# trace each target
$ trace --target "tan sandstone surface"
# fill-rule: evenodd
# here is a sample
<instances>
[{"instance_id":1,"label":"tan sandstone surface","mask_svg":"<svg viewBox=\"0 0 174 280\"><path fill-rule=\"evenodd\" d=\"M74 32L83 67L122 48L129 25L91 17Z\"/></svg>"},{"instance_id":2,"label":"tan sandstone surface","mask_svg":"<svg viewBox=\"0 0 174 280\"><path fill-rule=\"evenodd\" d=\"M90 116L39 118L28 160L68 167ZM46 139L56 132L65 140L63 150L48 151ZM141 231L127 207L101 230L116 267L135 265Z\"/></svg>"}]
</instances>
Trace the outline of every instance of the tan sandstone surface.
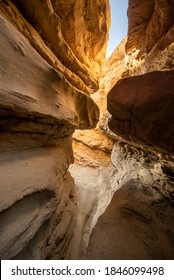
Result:
<instances>
[{"instance_id":1,"label":"tan sandstone surface","mask_svg":"<svg viewBox=\"0 0 174 280\"><path fill-rule=\"evenodd\" d=\"M128 15L128 34L116 48L110 58L105 59L110 21L109 0L37 0L0 0L0 135L0 259L174 259L174 249L173 245L174 235L173 227L174 187L173 139L174 131L173 96L174 44L173 21L174 1L160 0L129 0Z\"/></svg>"},{"instance_id":2,"label":"tan sandstone surface","mask_svg":"<svg viewBox=\"0 0 174 280\"><path fill-rule=\"evenodd\" d=\"M104 133L103 132L104 128L102 127L106 125L105 115L107 115L107 99L106 97L108 93L117 81L121 78L123 73L125 70L125 46L127 38L125 37L116 48L110 57L106 59L103 65L102 69L102 73L99 86L99 90L97 91L91 96L93 100L98 106L100 109L100 115L99 122L96 128L91 130L76 130L73 136L73 148L76 162L82 165L94 166L95 167L102 165L107 165L110 160L110 154L112 150L113 144L113 140Z\"/></svg>"},{"instance_id":3,"label":"tan sandstone surface","mask_svg":"<svg viewBox=\"0 0 174 280\"><path fill-rule=\"evenodd\" d=\"M85 5L86 1L53 1L0 1L0 22L1 26L0 35L1 46L0 51L0 120L1 131L0 136L0 162L1 166L0 173L1 180L0 185L0 221L1 225L0 234L0 259L63 259L68 257L77 214L77 206L76 189L68 168L70 163L73 163L72 134L76 128L82 129L95 127L99 117L99 110L89 95L98 88L99 79L102 61L104 57L108 35L108 29L110 22L108 1L89 1L89 6ZM66 32L67 24L73 28L74 32ZM69 10L70 15L67 23L66 14ZM95 41L99 43L93 48ZM75 48L78 41L80 46ZM93 16L89 19L88 13ZM97 9L92 9L94 4ZM79 29L79 23L81 27L81 33Z\"/></svg>"}]
</instances>

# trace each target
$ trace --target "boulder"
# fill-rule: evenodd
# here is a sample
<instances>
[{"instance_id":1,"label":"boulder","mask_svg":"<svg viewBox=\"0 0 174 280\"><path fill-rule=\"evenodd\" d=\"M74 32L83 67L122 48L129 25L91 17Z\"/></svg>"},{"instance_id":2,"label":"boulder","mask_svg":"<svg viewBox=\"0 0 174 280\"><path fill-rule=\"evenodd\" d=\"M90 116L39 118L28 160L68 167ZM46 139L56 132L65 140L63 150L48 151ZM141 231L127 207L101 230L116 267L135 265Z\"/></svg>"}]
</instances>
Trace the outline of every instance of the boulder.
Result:
<instances>
[{"instance_id":1,"label":"boulder","mask_svg":"<svg viewBox=\"0 0 174 280\"><path fill-rule=\"evenodd\" d=\"M109 123L109 127L113 132L130 141L151 147L156 150L163 152L170 153L174 153L174 90L173 92L174 84L174 71L158 71L152 72L143 75L126 78L119 81L112 89L108 95L107 99L108 101L108 110L112 116Z\"/></svg>"}]
</instances>

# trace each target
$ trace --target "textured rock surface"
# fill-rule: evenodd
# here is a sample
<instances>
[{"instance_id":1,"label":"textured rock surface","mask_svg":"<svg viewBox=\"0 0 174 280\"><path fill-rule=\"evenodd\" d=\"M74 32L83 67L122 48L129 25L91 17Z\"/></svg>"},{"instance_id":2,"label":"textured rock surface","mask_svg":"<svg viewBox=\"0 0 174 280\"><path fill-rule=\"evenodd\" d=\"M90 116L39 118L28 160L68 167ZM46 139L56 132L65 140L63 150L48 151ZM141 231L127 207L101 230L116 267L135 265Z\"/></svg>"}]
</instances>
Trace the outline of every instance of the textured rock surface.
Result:
<instances>
[{"instance_id":1,"label":"textured rock surface","mask_svg":"<svg viewBox=\"0 0 174 280\"><path fill-rule=\"evenodd\" d=\"M1 40L3 43L1 49L1 101L1 115L13 115L17 115L21 117L27 116L32 122L32 118L38 118L42 123L42 118L48 119L46 123L52 125L60 123L60 121L67 122L77 127L92 127L96 125L99 113L98 114L98 109L90 97L79 91L75 88L59 73L46 62L31 46L25 39L6 19L1 16Z\"/></svg>"},{"instance_id":2,"label":"textured rock surface","mask_svg":"<svg viewBox=\"0 0 174 280\"><path fill-rule=\"evenodd\" d=\"M121 80L113 87L108 96L108 109L112 116L109 126L112 131L126 139L143 144L151 146L155 149L165 152L174 153L174 90L173 92L174 84L174 71L168 71L166 72L155 72L142 75Z\"/></svg>"},{"instance_id":3,"label":"textured rock surface","mask_svg":"<svg viewBox=\"0 0 174 280\"><path fill-rule=\"evenodd\" d=\"M138 1L130 0L128 9L129 27L125 51L125 68L120 78L128 77L117 82L115 74L115 86L111 89L107 99L107 105L109 113L105 114L100 121L100 128L117 141L124 141L133 145L126 144L122 142L115 144L113 148L111 158L113 166L110 176L110 186L114 190L118 190L114 195L112 200L104 214L99 219L92 233L85 259L174 259L174 248L173 244L174 232L172 226L173 213L174 169L173 163L174 141L174 115L173 74L174 45L173 20L174 2L153 0L149 1ZM110 85L110 81L106 78L106 85ZM109 129L106 123L108 119Z\"/></svg>"},{"instance_id":4,"label":"textured rock surface","mask_svg":"<svg viewBox=\"0 0 174 280\"><path fill-rule=\"evenodd\" d=\"M134 146L121 142L114 145L111 157L112 162L111 173L106 169L111 178L107 181L109 187L114 191L118 190L115 194L105 213L100 217L92 233L87 252L82 258L91 259L173 259L174 255L172 219L174 215L173 202L174 182L173 177L174 171L173 159L174 145L174 115L173 74L174 45L173 20L174 2L153 0L149 1L138 1L130 0L128 9L129 27L126 45L125 58L121 62L126 67L121 69L120 78L129 77L125 79L117 80L117 63L115 71L114 83L117 82L113 88L112 80L108 79L114 72L110 76L106 76L103 89L107 88L111 89L108 97L108 109L110 114L106 113L99 122L100 128L117 141L122 140ZM106 123L109 119L109 129Z\"/></svg>"},{"instance_id":5,"label":"textured rock surface","mask_svg":"<svg viewBox=\"0 0 174 280\"><path fill-rule=\"evenodd\" d=\"M93 232L86 257L99 259L140 258L160 259L173 258L174 252L173 243L174 233L172 227L174 198L173 136L173 49L173 1L164 0L138 1L129 0L129 27L128 38L123 40L102 68L110 23L109 0L64 0L28 0L0 0L0 38L1 42L0 55L0 160L1 164L0 175L0 255L1 259L56 259L79 258L81 253L86 250L90 234L98 219L114 197L107 211L100 219ZM102 115L106 110L106 94L120 78L144 73L151 72L144 75L120 80L111 91L108 98L108 107L112 117L110 128L130 143L134 143L136 148L122 142L116 144L112 150L113 140L102 134L100 128L107 131L115 140L122 139L110 132L105 123L110 114ZM102 118L99 125L95 131L85 130L96 126L99 116L98 104L100 108ZM69 166L73 162L72 141L73 132L75 157L79 165ZM101 78L100 88L98 91L99 79ZM153 149L164 154L152 152ZM76 128L84 130L74 132ZM171 70L161 72L155 70ZM89 97L94 92L93 99ZM75 224L75 234L73 238Z\"/></svg>"},{"instance_id":6,"label":"textured rock surface","mask_svg":"<svg viewBox=\"0 0 174 280\"><path fill-rule=\"evenodd\" d=\"M84 233L82 241L83 249L87 248L84 241L97 221L98 217L104 212L116 190L114 197L106 212L102 215L93 231L87 252L82 258L93 259L173 259L174 253L173 241L174 233L171 225L173 217L173 192L174 188L173 175L173 142L174 121L173 106L173 71L165 72L157 72L157 70L173 70L173 23L172 14L173 1L159 1L129 1L129 28L128 37L124 39L104 65L99 91L92 96L99 106L101 111L99 126L96 131L77 132L74 136L76 141L75 146L78 163L95 167L101 166L101 157L98 157L98 151L103 148L109 147L108 154L111 152L113 141L107 144L106 138L99 136L99 128L116 141L125 141L135 146L119 143L114 146L111 157L112 163L105 162L104 167L99 169L94 185L90 184L84 191L78 178L82 167L71 169L80 190L80 196L86 195L86 197L92 195L89 216L82 214ZM110 113L106 112L106 102L105 97L109 90L108 101L108 109ZM124 77L147 73L152 73L120 80ZM96 152L92 155L89 151L92 148ZM97 191L97 197L93 192L93 188ZM106 124L108 119L111 131ZM141 150L141 144L145 150ZM82 229L82 223L78 227ZM91 187L92 191L88 192ZM100 141L102 138L102 146Z\"/></svg>"},{"instance_id":7,"label":"textured rock surface","mask_svg":"<svg viewBox=\"0 0 174 280\"><path fill-rule=\"evenodd\" d=\"M61 0L27 1L14 0L11 2L15 3L27 21L23 20L18 13L18 19L16 19L16 8L8 1L5 2L10 4L10 12L7 4L2 5L2 9L10 15L10 19L13 19L18 28L23 32L30 42L44 58L46 58L54 67L65 75L67 79L74 83L76 87L90 92L98 88L98 80L100 73L100 65L105 55L106 45L108 37L108 28L110 24L110 17L108 0L100 1L91 0L87 2L84 0L80 1L70 0L65 3ZM67 25L69 29L67 33ZM40 42L40 35L42 39Z\"/></svg>"},{"instance_id":8,"label":"textured rock surface","mask_svg":"<svg viewBox=\"0 0 174 280\"><path fill-rule=\"evenodd\" d=\"M119 79L121 78L126 66L125 61L125 46L127 41L127 37L125 37L115 49L109 58L107 58L104 65L103 64L102 72L102 76L100 82L100 87L99 92L105 96L107 96L108 93ZM106 106L105 109L106 111Z\"/></svg>"},{"instance_id":9,"label":"textured rock surface","mask_svg":"<svg viewBox=\"0 0 174 280\"><path fill-rule=\"evenodd\" d=\"M173 198L174 183L172 170L173 168L173 163L171 163L171 169L165 167L165 161L155 154L121 142L114 145L111 157L113 166L110 175L110 184L112 190L117 191L114 195L112 200L105 212L99 219L96 226L93 230L90 240L87 253L82 257L86 259L173 259L174 255L174 248L173 243L174 233L172 223L174 213L173 208L174 203Z\"/></svg>"},{"instance_id":10,"label":"textured rock surface","mask_svg":"<svg viewBox=\"0 0 174 280\"><path fill-rule=\"evenodd\" d=\"M159 151L173 153L174 121L173 107L174 103L173 88L173 75L174 43L173 45L174 38L173 27L174 23L173 19L174 1L161 1L157 0L145 1L134 1L130 0L128 10L128 32L127 41L125 47L125 70L121 77L127 77L137 75L141 76L121 80L114 86L108 96L108 109L113 117L109 119L109 127L116 134L133 143L139 143L156 149ZM105 124L101 123L101 127L112 136L109 130ZM149 74L142 76L141 75L149 72ZM165 134L163 129L165 126Z\"/></svg>"},{"instance_id":11,"label":"textured rock surface","mask_svg":"<svg viewBox=\"0 0 174 280\"><path fill-rule=\"evenodd\" d=\"M76 161L80 164L96 167L102 165L107 165L109 161L113 145L113 140L109 137L102 131L106 132L106 128L104 128L107 122L103 117L106 113L107 107L107 101L106 97L108 93L116 82L120 79L125 69L125 49L126 37L121 42L116 48L110 58L106 59L103 65L102 70L102 74L99 87L99 90L92 95L93 101L97 104L100 109L100 114L99 125L94 129L90 130L76 130L73 136L74 144L73 143L75 157Z\"/></svg>"},{"instance_id":12,"label":"textured rock surface","mask_svg":"<svg viewBox=\"0 0 174 280\"><path fill-rule=\"evenodd\" d=\"M87 259L113 259L111 260L120 259L128 260L143 259L163 259L173 259L174 253L174 248L173 244L174 232L171 226L174 214L172 206L157 192L142 186L138 186L137 182L130 182L119 190L116 192L109 206L103 215L99 219L98 223L92 233L87 255Z\"/></svg>"},{"instance_id":13,"label":"textured rock surface","mask_svg":"<svg viewBox=\"0 0 174 280\"><path fill-rule=\"evenodd\" d=\"M142 74L149 71L160 70L170 70L174 68L174 20L173 16L174 8L174 2L165 0L161 1L160 0L138 1L130 0L129 2L128 17L129 21L128 32L128 38L126 46L127 59L126 57L128 71L130 75Z\"/></svg>"},{"instance_id":14,"label":"textured rock surface","mask_svg":"<svg viewBox=\"0 0 174 280\"><path fill-rule=\"evenodd\" d=\"M101 64L105 53L109 22L109 10L108 1L89 1L85 7L86 1L58 1L0 1L0 39L1 43L0 56L0 125L1 129L0 138L0 160L1 164L0 175L1 179L0 186L0 255L1 259L61 259L68 258L77 214L77 202L74 182L68 170L69 164L73 162L72 141L72 134L76 128L94 128L99 118L99 110L88 94L98 89ZM73 27L74 33L70 30L66 32L67 24ZM93 18L89 18L88 12L93 13ZM74 47L79 42L78 48ZM93 4L97 6L93 10ZM98 42L94 48L94 42Z\"/></svg>"}]
</instances>

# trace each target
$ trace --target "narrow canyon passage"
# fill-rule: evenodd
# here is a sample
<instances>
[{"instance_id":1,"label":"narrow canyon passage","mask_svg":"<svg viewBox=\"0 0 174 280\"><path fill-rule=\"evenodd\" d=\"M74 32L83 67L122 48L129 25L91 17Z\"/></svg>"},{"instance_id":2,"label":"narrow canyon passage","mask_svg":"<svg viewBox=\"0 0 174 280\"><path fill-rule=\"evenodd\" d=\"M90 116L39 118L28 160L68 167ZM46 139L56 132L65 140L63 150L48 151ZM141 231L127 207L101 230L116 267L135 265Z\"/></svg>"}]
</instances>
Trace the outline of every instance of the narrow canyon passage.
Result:
<instances>
[{"instance_id":1,"label":"narrow canyon passage","mask_svg":"<svg viewBox=\"0 0 174 280\"><path fill-rule=\"evenodd\" d=\"M98 208L98 196L100 191L99 187L97 183L98 177L98 170L90 167L84 167L79 165L75 163L71 168L70 166L70 171L72 175L75 180L75 184L77 188L78 194L78 202L77 219L72 242L71 259L80 259L82 252L87 248L90 235L93 227L94 227Z\"/></svg>"},{"instance_id":2,"label":"narrow canyon passage","mask_svg":"<svg viewBox=\"0 0 174 280\"><path fill-rule=\"evenodd\" d=\"M81 258L86 251L88 246L89 240L92 230L95 226L99 217L103 213L110 202L114 192L117 186L110 185L110 176L113 171L113 167L111 166L95 167L83 166L75 163L69 169L72 175L75 180L75 184L77 188L78 195L77 196L78 205L77 218L74 235L72 242L71 259L77 259Z\"/></svg>"},{"instance_id":3,"label":"narrow canyon passage","mask_svg":"<svg viewBox=\"0 0 174 280\"><path fill-rule=\"evenodd\" d=\"M162 172L160 161L156 155L119 142L115 144L112 153L112 161L105 166L101 167L97 166L93 167L89 166L89 157L87 165L75 163L70 167L70 171L75 180L78 191L78 206L77 221L74 236L72 243L72 259L173 259L174 251L173 245L174 237L174 231L172 226L172 222L174 217L173 206L158 190L160 188L172 187L173 183L173 176L169 173ZM95 151L93 155L95 158Z\"/></svg>"},{"instance_id":4,"label":"narrow canyon passage","mask_svg":"<svg viewBox=\"0 0 174 280\"><path fill-rule=\"evenodd\" d=\"M128 32L115 49L109 58L105 58L111 21L110 0L84 0L78 1L46 0L40 1L0 0L0 125L0 259L62 260L103 259L174 259L174 231L173 227L174 213L174 21L173 17L174 3L166 0L128 1Z\"/></svg>"}]
</instances>

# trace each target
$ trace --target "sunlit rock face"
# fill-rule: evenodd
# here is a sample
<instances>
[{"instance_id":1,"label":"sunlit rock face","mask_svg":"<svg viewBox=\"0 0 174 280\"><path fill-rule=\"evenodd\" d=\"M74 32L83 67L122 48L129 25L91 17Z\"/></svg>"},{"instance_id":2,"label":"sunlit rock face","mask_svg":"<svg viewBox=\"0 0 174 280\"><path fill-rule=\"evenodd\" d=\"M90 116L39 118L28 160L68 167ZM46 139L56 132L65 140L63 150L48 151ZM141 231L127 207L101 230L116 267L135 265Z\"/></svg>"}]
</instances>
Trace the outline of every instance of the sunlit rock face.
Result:
<instances>
[{"instance_id":1,"label":"sunlit rock face","mask_svg":"<svg viewBox=\"0 0 174 280\"><path fill-rule=\"evenodd\" d=\"M127 40L127 35L125 38L124 37L118 46L117 46L113 52L110 57L105 60L105 63L102 69L103 70L101 79L100 84L100 92L104 94L106 96L108 93L119 79L121 78L123 73L125 69L125 47Z\"/></svg>"},{"instance_id":2,"label":"sunlit rock face","mask_svg":"<svg viewBox=\"0 0 174 280\"><path fill-rule=\"evenodd\" d=\"M106 45L108 38L108 30L110 23L110 14L108 0L100 1L96 1L92 0L88 1L82 0L81 1L71 0L65 2L61 0L37 1L29 1L14 0L12 1L17 6L19 10L31 25L28 28L27 23L22 25L20 20L14 22L30 41L41 55L45 57L54 64L53 66L59 71L63 73L77 88L86 90L84 92L92 92L98 88L98 79L100 75L102 60L105 57ZM40 34L44 42L49 49L43 49L43 41L41 47L38 41L38 33ZM14 11L9 16L14 17Z\"/></svg>"},{"instance_id":3,"label":"sunlit rock face","mask_svg":"<svg viewBox=\"0 0 174 280\"><path fill-rule=\"evenodd\" d=\"M1 179L0 186L0 218L1 222L0 235L0 259L61 259L68 258L76 217L76 192L73 180L68 170L69 164L73 163L72 140L72 134L76 128L94 128L99 118L99 110L88 94L98 89L100 69L105 52L108 34L109 18L108 1L89 1L87 6L85 1L38 1L0 1L0 39L1 43L0 54L0 124L1 128L0 141L0 150L1 164L0 175ZM96 48L91 48L97 40ZM89 13L93 16L89 18Z\"/></svg>"},{"instance_id":4,"label":"sunlit rock face","mask_svg":"<svg viewBox=\"0 0 174 280\"><path fill-rule=\"evenodd\" d=\"M107 101L106 97L108 93L116 82L121 78L123 73L125 69L125 52L126 36L116 48L110 57L106 59L103 65L102 69L102 73L99 86L99 90L92 95L93 101L97 104L100 109L100 117L99 122L96 128L91 130L76 130L73 136L73 143L75 158L78 163L82 165L86 165L95 167L99 167L101 165L107 165L110 160L110 154L112 150L113 144L113 140L109 137L102 131L107 132L105 127L107 122L105 117L107 114Z\"/></svg>"},{"instance_id":5,"label":"sunlit rock face","mask_svg":"<svg viewBox=\"0 0 174 280\"><path fill-rule=\"evenodd\" d=\"M174 10L174 2L165 0L161 1L159 0L139 1L129 0L128 17L129 22L128 27L128 38L126 46L127 59L127 67L129 70L129 75L133 75L140 74L150 71L159 70L169 70L174 68L174 24L174 20L173 16Z\"/></svg>"}]
</instances>

